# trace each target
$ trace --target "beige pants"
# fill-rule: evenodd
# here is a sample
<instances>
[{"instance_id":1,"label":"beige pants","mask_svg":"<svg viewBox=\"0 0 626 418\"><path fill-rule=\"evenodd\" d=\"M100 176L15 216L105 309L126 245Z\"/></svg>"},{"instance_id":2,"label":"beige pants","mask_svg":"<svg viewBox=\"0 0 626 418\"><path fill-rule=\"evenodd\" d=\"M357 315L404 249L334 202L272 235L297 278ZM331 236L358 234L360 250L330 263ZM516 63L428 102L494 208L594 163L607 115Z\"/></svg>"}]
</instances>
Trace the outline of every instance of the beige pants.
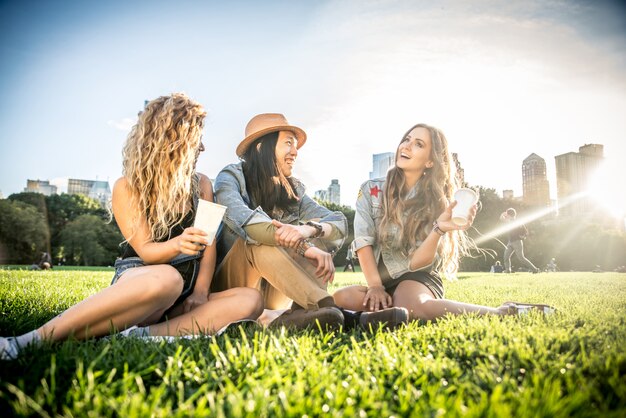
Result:
<instances>
[{"instance_id":1,"label":"beige pants","mask_svg":"<svg viewBox=\"0 0 626 418\"><path fill-rule=\"evenodd\" d=\"M322 283L321 279L315 276L315 267L306 259L298 255L294 250L276 246L247 244L243 239L238 239L226 256L216 272L211 287L211 291L220 291L235 287L249 287L257 289L263 294L266 309L288 309L293 301L306 309L318 308L318 302L322 299L330 296L326 291L327 285Z\"/></svg>"}]
</instances>

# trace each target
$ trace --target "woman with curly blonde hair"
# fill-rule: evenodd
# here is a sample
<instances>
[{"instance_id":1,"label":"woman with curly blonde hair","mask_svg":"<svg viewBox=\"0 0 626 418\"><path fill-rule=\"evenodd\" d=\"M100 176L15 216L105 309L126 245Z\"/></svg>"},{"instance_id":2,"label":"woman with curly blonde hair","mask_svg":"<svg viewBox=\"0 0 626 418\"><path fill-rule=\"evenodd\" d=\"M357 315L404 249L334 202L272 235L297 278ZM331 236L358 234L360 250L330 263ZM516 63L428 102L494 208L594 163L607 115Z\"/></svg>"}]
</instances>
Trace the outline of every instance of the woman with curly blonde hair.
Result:
<instances>
[{"instance_id":1,"label":"woman with curly blonde hair","mask_svg":"<svg viewBox=\"0 0 626 418\"><path fill-rule=\"evenodd\" d=\"M476 305L445 299L441 276L454 277L459 269L459 258L475 247L464 231L471 226L476 212L476 205L471 210L468 224L460 226L452 222L453 194L461 186L448 149L447 141L441 130L425 124L417 124L407 131L397 148L394 167L389 170L386 177L367 181L361 187L358 195L355 220L355 239L352 246L357 255L368 286L355 285L339 289L333 296L338 306L355 311L365 311L360 316L361 326L385 322L393 326L411 319L433 320L449 313L456 314L469 313L505 315L517 312L512 303L506 303L497 308Z\"/></svg>"},{"instance_id":2,"label":"woman with curly blonde hair","mask_svg":"<svg viewBox=\"0 0 626 418\"><path fill-rule=\"evenodd\" d=\"M123 151L123 176L114 184L112 200L113 213L125 239L123 257L116 262L116 270L111 286L73 306L38 329L15 338L0 338L0 357L5 359L16 358L21 347L44 340L59 341L71 336L80 339L100 336L133 327L127 334L142 336L175 336L199 333L211 333L234 321L245 319L256 319L262 311L262 298L256 289L236 288L209 294L216 258L215 241L209 247L205 232L192 226L198 199L213 200L211 180L195 171L196 162L204 147L201 141L205 112L201 106L183 94L177 93L148 102L130 133Z\"/></svg>"}]
</instances>

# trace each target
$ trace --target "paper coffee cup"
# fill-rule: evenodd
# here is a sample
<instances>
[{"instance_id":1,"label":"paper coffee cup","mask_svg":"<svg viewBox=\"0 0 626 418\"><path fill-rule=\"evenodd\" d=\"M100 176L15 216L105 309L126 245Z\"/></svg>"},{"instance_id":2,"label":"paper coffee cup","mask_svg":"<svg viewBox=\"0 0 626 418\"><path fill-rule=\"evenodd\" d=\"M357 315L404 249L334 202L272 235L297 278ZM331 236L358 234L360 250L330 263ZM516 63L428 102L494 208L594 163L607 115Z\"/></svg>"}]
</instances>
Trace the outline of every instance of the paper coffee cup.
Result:
<instances>
[{"instance_id":1,"label":"paper coffee cup","mask_svg":"<svg viewBox=\"0 0 626 418\"><path fill-rule=\"evenodd\" d=\"M209 241L208 246L212 245L214 239L226 210L226 207L212 202L201 199L199 199L196 215L193 226L203 230L208 234L207 239Z\"/></svg>"},{"instance_id":2,"label":"paper coffee cup","mask_svg":"<svg viewBox=\"0 0 626 418\"><path fill-rule=\"evenodd\" d=\"M478 201L478 194L474 190L467 188L461 188L456 191L453 198L457 201L457 205L453 208L452 213L452 222L460 226L464 226L468 223L468 219L470 210Z\"/></svg>"}]
</instances>

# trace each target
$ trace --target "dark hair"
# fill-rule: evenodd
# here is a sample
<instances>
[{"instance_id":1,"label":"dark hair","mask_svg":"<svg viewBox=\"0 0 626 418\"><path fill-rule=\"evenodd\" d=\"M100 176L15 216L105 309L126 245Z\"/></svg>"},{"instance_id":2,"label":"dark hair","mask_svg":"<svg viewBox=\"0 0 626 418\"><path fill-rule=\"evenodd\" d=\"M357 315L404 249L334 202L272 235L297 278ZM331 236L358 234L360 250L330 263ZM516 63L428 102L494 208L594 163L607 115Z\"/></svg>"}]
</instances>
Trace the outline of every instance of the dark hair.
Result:
<instances>
[{"instance_id":1,"label":"dark hair","mask_svg":"<svg viewBox=\"0 0 626 418\"><path fill-rule=\"evenodd\" d=\"M278 132L273 132L260 137L251 144L241 158L243 162L243 170L247 191L254 205L258 205L272 217L272 212L276 209L284 210L298 201L295 191L295 186L292 179L285 177L278 167L275 151L278 139Z\"/></svg>"},{"instance_id":2,"label":"dark hair","mask_svg":"<svg viewBox=\"0 0 626 418\"><path fill-rule=\"evenodd\" d=\"M506 211L507 215L508 215L514 218L515 216L516 218L516 210L512 208L508 208Z\"/></svg>"}]
</instances>

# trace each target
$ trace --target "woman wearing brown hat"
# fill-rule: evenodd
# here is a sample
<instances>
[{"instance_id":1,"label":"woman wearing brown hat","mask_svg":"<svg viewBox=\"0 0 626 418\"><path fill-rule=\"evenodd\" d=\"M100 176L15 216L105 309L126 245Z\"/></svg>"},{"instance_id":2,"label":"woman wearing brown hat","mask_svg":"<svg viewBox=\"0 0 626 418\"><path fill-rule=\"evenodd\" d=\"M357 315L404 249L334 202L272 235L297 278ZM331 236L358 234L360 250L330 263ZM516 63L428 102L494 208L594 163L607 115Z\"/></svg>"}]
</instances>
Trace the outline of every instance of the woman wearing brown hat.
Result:
<instances>
[{"instance_id":1,"label":"woman wearing brown hat","mask_svg":"<svg viewBox=\"0 0 626 418\"><path fill-rule=\"evenodd\" d=\"M242 162L226 166L218 175L215 184L217 202L228 207L224 220L225 227L218 234L218 265L211 289L220 290L243 286L259 289L263 295L266 309L277 310L290 308L272 322L272 326L283 325L298 328L317 325L337 327L343 324L343 315L336 307L332 298L325 290L334 277L332 254L342 245L348 230L347 220L341 212L332 212L306 195L304 185L291 174L299 151L308 138L301 128L290 125L282 114L261 114L252 118L246 127L244 140L237 146L236 153Z\"/></svg>"},{"instance_id":2,"label":"woman wearing brown hat","mask_svg":"<svg viewBox=\"0 0 626 418\"><path fill-rule=\"evenodd\" d=\"M0 338L0 359L16 358L24 346L40 344L42 340L57 341L73 336L80 339L104 335L139 324L144 326L132 329L132 336L174 336L202 332L211 333L236 320L257 318L262 311L261 295L253 289L240 288L221 293L209 293L209 285L214 271L216 255L215 244L208 245L206 233L192 226L199 196L207 200L213 200L212 184L207 177L196 172L196 162L204 147L201 140L205 114L203 107L183 94L177 93L152 100L145 107L128 137L123 153L123 177L117 180L113 189L112 204L115 218L125 239L124 256L115 263L116 270L111 286L75 305L37 329L15 338Z\"/></svg>"}]
</instances>

